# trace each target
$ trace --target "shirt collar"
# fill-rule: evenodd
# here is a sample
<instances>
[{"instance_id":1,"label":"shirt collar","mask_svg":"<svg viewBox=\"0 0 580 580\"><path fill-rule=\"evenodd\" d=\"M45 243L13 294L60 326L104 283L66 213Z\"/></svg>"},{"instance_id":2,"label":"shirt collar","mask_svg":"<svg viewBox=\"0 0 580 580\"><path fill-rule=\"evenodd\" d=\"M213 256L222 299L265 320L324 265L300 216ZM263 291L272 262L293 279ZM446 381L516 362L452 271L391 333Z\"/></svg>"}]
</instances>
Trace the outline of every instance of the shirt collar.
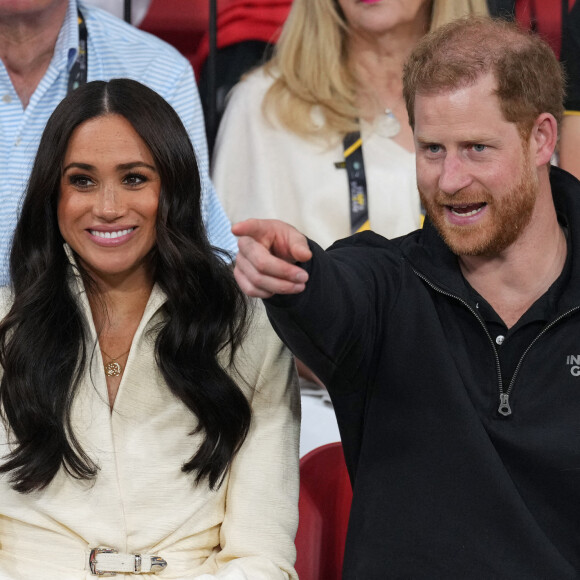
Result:
<instances>
[{"instance_id":1,"label":"shirt collar","mask_svg":"<svg viewBox=\"0 0 580 580\"><path fill-rule=\"evenodd\" d=\"M558 277L549 288L522 316L514 326L514 329L522 324L526 324L533 321L542 321L547 322L554 317L558 309L558 302L564 290L568 284L572 267L572 247L568 230L567 220L563 214L558 213L558 220L566 235L567 251L565 263L562 271ZM473 303L476 303L479 311L483 319L486 323L503 323L497 314L487 302L464 278L464 282L467 288Z\"/></svg>"},{"instance_id":2,"label":"shirt collar","mask_svg":"<svg viewBox=\"0 0 580 580\"><path fill-rule=\"evenodd\" d=\"M78 7L77 0L69 0L69 3L63 24L59 33L55 47L55 58L62 60L66 59L67 70L70 71L76 59L78 51L79 45L78 16Z\"/></svg>"}]
</instances>

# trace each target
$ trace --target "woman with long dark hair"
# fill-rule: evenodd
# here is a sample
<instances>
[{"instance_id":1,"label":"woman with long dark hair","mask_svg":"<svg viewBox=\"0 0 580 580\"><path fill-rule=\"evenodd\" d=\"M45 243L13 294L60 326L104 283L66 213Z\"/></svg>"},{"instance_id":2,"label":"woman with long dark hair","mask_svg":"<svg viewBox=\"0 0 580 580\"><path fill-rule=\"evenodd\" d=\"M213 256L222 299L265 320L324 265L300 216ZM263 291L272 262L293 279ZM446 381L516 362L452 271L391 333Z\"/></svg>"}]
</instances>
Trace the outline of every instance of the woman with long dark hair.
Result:
<instances>
[{"instance_id":1,"label":"woman with long dark hair","mask_svg":"<svg viewBox=\"0 0 580 580\"><path fill-rule=\"evenodd\" d=\"M153 573L173 579L253 579L295 578L293 541L297 520L297 477L298 404L291 357L274 335L259 309L254 313L235 284L230 268L206 239L201 216L199 178L192 146L178 116L160 96L133 80L87 83L62 102L49 120L41 141L14 238L10 264L12 286L2 294L3 318L0 327L0 413L0 576L3 580L82 579L103 573Z\"/></svg>"}]
</instances>

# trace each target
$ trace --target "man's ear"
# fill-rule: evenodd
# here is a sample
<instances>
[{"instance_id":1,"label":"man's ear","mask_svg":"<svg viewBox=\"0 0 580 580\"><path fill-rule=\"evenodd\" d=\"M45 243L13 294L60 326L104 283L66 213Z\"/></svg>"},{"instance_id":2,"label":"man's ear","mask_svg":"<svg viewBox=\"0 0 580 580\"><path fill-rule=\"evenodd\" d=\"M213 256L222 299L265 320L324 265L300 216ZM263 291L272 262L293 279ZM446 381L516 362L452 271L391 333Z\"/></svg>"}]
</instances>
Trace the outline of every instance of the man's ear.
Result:
<instances>
[{"instance_id":1,"label":"man's ear","mask_svg":"<svg viewBox=\"0 0 580 580\"><path fill-rule=\"evenodd\" d=\"M539 167L549 163L556 147L558 136L558 127L555 117L549 113L542 113L537 118L533 125L530 137L530 142L535 150L535 158L536 166Z\"/></svg>"}]
</instances>

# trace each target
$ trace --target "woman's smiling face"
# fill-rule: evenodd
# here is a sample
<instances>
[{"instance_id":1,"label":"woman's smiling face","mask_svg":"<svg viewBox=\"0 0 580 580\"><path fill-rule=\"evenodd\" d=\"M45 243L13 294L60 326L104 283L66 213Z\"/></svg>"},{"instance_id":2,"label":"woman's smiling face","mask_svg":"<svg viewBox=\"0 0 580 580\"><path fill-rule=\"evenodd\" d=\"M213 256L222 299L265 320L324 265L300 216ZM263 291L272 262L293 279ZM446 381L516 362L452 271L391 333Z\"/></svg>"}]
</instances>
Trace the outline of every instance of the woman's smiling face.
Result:
<instances>
[{"instance_id":1,"label":"woman's smiling face","mask_svg":"<svg viewBox=\"0 0 580 580\"><path fill-rule=\"evenodd\" d=\"M78 256L83 267L96 279L113 285L131 276L148 276L147 257L156 242L156 224L161 182L151 151L129 122L121 115L109 114L88 120L76 128L69 141L61 172L60 193L58 205L58 220L60 231L64 239Z\"/></svg>"}]
</instances>

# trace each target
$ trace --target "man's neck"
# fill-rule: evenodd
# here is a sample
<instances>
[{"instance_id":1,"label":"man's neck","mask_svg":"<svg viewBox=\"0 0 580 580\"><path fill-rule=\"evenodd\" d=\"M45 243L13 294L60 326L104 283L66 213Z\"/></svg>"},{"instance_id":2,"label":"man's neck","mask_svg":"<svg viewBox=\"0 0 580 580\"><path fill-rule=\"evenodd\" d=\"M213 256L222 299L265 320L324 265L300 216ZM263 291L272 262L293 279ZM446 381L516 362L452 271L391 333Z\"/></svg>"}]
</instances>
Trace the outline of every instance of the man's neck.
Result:
<instances>
[{"instance_id":1,"label":"man's neck","mask_svg":"<svg viewBox=\"0 0 580 580\"><path fill-rule=\"evenodd\" d=\"M0 13L0 57L7 71L24 108L28 105L29 100L47 70L53 55L56 42L65 17L68 4L67 0L61 0L40 11L29 13Z\"/></svg>"},{"instance_id":2,"label":"man's neck","mask_svg":"<svg viewBox=\"0 0 580 580\"><path fill-rule=\"evenodd\" d=\"M539 201L531 221L518 240L497 257L483 257L463 256L459 258L461 270L466 279L475 290L486 299L510 329L536 300L545 293L562 272L566 260L567 244L565 235L557 220L550 193L549 203L545 197Z\"/></svg>"}]
</instances>

